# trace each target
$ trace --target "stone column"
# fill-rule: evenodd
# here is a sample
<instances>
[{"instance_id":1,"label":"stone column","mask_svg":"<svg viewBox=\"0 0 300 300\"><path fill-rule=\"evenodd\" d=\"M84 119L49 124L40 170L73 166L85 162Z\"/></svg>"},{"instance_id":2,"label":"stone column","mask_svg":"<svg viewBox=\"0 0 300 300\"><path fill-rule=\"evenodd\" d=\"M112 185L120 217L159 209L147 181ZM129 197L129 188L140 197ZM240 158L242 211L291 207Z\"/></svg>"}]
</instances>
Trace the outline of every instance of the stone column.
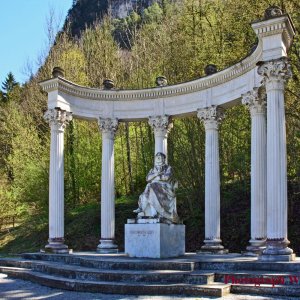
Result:
<instances>
[{"instance_id":1,"label":"stone column","mask_svg":"<svg viewBox=\"0 0 300 300\"><path fill-rule=\"evenodd\" d=\"M266 237L267 207L267 175L266 171L267 167L267 156L266 133L266 94L257 88L254 88L254 90L243 95L242 96L242 103L249 108L251 116L251 238L249 242L250 244L247 248L246 255L260 255L265 248Z\"/></svg>"},{"instance_id":2,"label":"stone column","mask_svg":"<svg viewBox=\"0 0 300 300\"><path fill-rule=\"evenodd\" d=\"M164 116L159 116L149 117L149 125L153 128L155 137L155 151L154 155L159 152L163 153L167 156L167 142L168 134L173 127L170 116L166 115L162 115Z\"/></svg>"},{"instance_id":3,"label":"stone column","mask_svg":"<svg viewBox=\"0 0 300 300\"><path fill-rule=\"evenodd\" d=\"M283 58L262 62L258 64L258 73L263 76L267 94L267 248L263 251L262 260L280 261L293 260L295 256L292 249L288 248L289 242L287 238L287 168L286 145L285 111L284 104L284 83L291 75L290 65L287 58Z\"/></svg>"},{"instance_id":4,"label":"stone column","mask_svg":"<svg viewBox=\"0 0 300 300\"><path fill-rule=\"evenodd\" d=\"M47 110L44 116L45 120L49 123L51 130L50 160L49 185L49 236L48 243L45 247L45 251L56 253L69 253L68 246L64 244L64 131L66 126L72 119L72 113L64 111L59 108Z\"/></svg>"},{"instance_id":5,"label":"stone column","mask_svg":"<svg viewBox=\"0 0 300 300\"><path fill-rule=\"evenodd\" d=\"M217 108L216 105L198 110L198 118L204 122L206 135L205 144L205 237L204 244L201 249L202 252L217 253L222 253L227 252L221 244L220 233L220 178L219 155L219 146L218 127L219 123L222 119L223 115L221 108Z\"/></svg>"},{"instance_id":6,"label":"stone column","mask_svg":"<svg viewBox=\"0 0 300 300\"><path fill-rule=\"evenodd\" d=\"M103 118L99 118L98 122L99 128L102 133L102 163L101 186L101 236L100 243L97 248L97 251L103 253L111 253L118 252L117 246L114 242L115 236L115 199L114 176L114 139L118 126L118 119Z\"/></svg>"}]
</instances>

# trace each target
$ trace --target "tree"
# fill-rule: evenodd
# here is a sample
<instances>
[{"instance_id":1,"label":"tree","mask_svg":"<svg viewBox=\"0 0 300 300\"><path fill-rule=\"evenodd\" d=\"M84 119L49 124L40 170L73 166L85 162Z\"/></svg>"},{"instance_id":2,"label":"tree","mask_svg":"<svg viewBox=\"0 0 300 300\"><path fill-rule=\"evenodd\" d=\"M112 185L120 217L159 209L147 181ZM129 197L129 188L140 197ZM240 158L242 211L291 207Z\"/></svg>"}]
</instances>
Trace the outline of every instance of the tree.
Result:
<instances>
[{"instance_id":1,"label":"tree","mask_svg":"<svg viewBox=\"0 0 300 300\"><path fill-rule=\"evenodd\" d=\"M7 102L9 99L9 94L13 91L14 87L18 86L19 84L15 79L13 74L11 73L13 72L9 72L5 80L2 84L2 90L3 90L1 94L1 100L5 102Z\"/></svg>"}]
</instances>

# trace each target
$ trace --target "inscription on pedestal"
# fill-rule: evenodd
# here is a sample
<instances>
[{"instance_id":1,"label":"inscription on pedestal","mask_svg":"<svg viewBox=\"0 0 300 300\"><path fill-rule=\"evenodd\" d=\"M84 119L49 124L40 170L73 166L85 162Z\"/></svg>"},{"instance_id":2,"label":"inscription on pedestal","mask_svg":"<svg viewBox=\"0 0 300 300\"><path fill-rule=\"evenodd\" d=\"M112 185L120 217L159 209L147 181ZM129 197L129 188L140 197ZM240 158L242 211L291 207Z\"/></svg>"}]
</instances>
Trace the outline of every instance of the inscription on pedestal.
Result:
<instances>
[{"instance_id":1,"label":"inscription on pedestal","mask_svg":"<svg viewBox=\"0 0 300 300\"><path fill-rule=\"evenodd\" d=\"M132 230L131 229L130 234L145 235L149 235L154 234L154 231L152 230L148 231L144 230L145 231L141 230Z\"/></svg>"}]
</instances>

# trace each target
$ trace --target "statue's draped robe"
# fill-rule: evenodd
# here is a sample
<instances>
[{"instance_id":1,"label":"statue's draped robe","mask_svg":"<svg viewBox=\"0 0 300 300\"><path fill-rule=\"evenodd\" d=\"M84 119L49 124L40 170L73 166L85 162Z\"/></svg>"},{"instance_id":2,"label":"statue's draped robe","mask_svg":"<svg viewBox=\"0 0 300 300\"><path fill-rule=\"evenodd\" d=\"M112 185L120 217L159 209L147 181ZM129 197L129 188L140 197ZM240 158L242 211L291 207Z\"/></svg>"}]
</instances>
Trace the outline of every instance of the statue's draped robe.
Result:
<instances>
[{"instance_id":1,"label":"statue's draped robe","mask_svg":"<svg viewBox=\"0 0 300 300\"><path fill-rule=\"evenodd\" d=\"M178 217L176 209L176 200L174 188L174 182L172 182L172 168L166 164L161 167L156 167L149 172L146 179L148 183L143 194L140 195L139 202L139 206L143 212L143 213L138 216L154 217L158 217L166 220L172 223L178 223ZM156 176L159 172L162 175Z\"/></svg>"}]
</instances>

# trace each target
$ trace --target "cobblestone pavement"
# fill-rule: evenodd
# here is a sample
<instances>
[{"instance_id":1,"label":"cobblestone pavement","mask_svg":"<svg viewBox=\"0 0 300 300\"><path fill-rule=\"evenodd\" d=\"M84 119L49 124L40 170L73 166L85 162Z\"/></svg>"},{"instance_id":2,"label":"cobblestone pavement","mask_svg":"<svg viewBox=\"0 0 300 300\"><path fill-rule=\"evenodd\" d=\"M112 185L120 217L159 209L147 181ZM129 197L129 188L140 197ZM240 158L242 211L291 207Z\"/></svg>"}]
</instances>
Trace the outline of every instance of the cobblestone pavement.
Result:
<instances>
[{"instance_id":1,"label":"cobblestone pavement","mask_svg":"<svg viewBox=\"0 0 300 300\"><path fill-rule=\"evenodd\" d=\"M276 297L248 296L246 295L230 295L222 298L196 297L185 297L185 298L178 296L174 297L164 296L138 296L116 295L112 295L74 292L62 290L54 289L43 286L26 281L9 278L5 274L0 274L0 300L14 300L21 299L40 300L44 299L53 300L124 300L197 300L221 299L228 300L259 300L288 299L290 298ZM289 299L295 299L294 297Z\"/></svg>"}]
</instances>

